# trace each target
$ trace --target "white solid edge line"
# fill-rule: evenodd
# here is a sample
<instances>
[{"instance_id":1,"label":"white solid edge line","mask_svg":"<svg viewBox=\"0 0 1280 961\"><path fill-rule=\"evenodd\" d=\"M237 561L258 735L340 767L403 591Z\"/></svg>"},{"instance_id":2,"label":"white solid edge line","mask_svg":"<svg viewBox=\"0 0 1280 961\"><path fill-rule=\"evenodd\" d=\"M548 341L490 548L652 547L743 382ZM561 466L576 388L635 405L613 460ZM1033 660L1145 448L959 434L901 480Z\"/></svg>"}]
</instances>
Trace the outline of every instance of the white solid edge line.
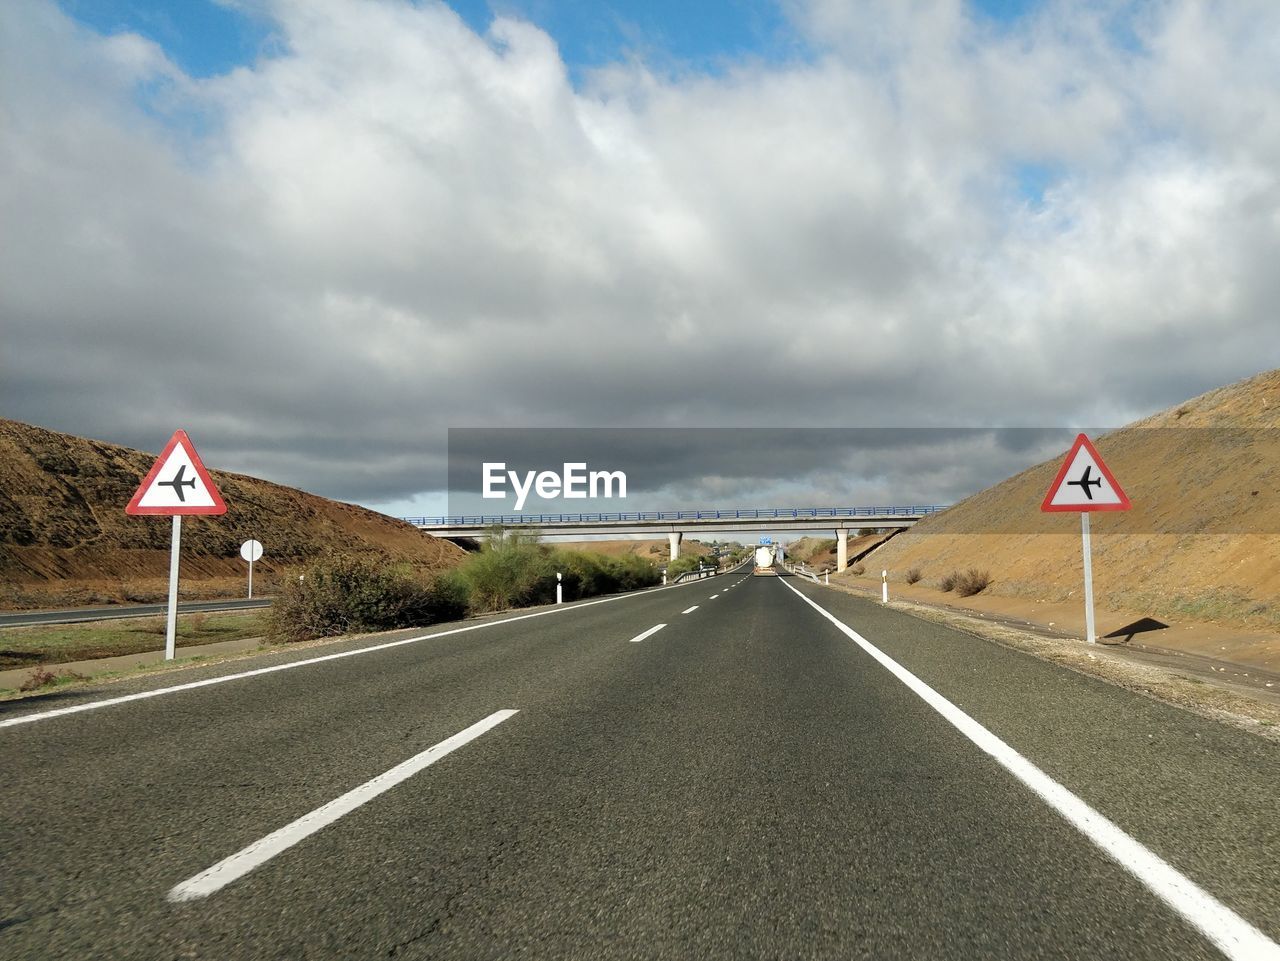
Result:
<instances>
[{"instance_id":1,"label":"white solid edge line","mask_svg":"<svg viewBox=\"0 0 1280 961\"><path fill-rule=\"evenodd\" d=\"M630 643L635 643L640 642L664 628L667 624L663 623L655 626L649 629L637 636L630 639Z\"/></svg>"},{"instance_id":2,"label":"white solid edge line","mask_svg":"<svg viewBox=\"0 0 1280 961\"><path fill-rule=\"evenodd\" d=\"M698 609L698 605L694 605L683 611L682 610L682 614L689 614Z\"/></svg>"},{"instance_id":3,"label":"white solid edge line","mask_svg":"<svg viewBox=\"0 0 1280 961\"><path fill-rule=\"evenodd\" d=\"M589 601L549 607L545 610L373 645L350 650L192 682L25 715L0 721L0 729L95 709L228 682L393 648L436 638L440 638L543 616L577 610L596 605L633 598L671 589L686 588L697 581L691 581L684 584L670 585Z\"/></svg>"},{"instance_id":4,"label":"white solid edge line","mask_svg":"<svg viewBox=\"0 0 1280 961\"><path fill-rule=\"evenodd\" d=\"M1049 806L1204 935L1233 961L1280 961L1280 946L1259 930L1063 786L1056 782L1005 742L785 580L779 581L836 626L977 746L1005 768Z\"/></svg>"},{"instance_id":5,"label":"white solid edge line","mask_svg":"<svg viewBox=\"0 0 1280 961\"><path fill-rule=\"evenodd\" d=\"M412 776L516 714L518 710L506 709L493 714L264 837L214 865L173 887L166 897L171 902L191 901L211 895L311 835Z\"/></svg>"}]
</instances>

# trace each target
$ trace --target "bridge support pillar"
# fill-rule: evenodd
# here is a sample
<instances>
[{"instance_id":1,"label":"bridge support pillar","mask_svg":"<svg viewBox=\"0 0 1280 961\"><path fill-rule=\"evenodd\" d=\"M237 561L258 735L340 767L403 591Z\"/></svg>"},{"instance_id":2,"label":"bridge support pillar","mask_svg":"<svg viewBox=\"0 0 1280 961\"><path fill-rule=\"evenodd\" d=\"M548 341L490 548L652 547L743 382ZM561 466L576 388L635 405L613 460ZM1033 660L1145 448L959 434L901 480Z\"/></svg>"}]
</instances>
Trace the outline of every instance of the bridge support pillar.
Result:
<instances>
[{"instance_id":1,"label":"bridge support pillar","mask_svg":"<svg viewBox=\"0 0 1280 961\"><path fill-rule=\"evenodd\" d=\"M836 530L836 545L837 549L836 572L842 572L848 567L848 529L841 528Z\"/></svg>"},{"instance_id":2,"label":"bridge support pillar","mask_svg":"<svg viewBox=\"0 0 1280 961\"><path fill-rule=\"evenodd\" d=\"M682 539L682 532L669 533L670 555L670 560L673 561L677 559L679 555L679 549Z\"/></svg>"}]
</instances>

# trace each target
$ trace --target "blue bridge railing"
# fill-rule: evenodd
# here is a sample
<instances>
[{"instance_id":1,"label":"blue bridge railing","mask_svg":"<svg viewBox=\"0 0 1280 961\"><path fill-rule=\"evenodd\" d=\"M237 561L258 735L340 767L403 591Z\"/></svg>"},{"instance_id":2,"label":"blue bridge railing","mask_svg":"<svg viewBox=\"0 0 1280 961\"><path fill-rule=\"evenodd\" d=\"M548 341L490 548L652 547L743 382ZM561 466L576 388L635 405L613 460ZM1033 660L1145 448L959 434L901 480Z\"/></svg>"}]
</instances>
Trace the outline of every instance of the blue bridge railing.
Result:
<instances>
[{"instance_id":1,"label":"blue bridge railing","mask_svg":"<svg viewBox=\"0 0 1280 961\"><path fill-rule=\"evenodd\" d=\"M604 513L578 513L440 516L434 517L406 517L401 519L418 527L505 526L575 523L592 523L699 520L750 520L916 516L939 513L946 505L917 506L854 507L846 508L795 508L651 511Z\"/></svg>"}]
</instances>

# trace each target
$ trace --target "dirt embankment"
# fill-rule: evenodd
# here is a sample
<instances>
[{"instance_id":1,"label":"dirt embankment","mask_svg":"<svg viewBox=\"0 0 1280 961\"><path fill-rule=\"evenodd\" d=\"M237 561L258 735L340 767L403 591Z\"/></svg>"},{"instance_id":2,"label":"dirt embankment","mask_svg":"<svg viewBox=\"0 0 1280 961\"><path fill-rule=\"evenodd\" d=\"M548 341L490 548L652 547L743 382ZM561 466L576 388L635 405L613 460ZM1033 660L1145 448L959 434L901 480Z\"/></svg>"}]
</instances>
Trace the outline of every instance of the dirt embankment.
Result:
<instances>
[{"instance_id":1,"label":"dirt embankment","mask_svg":"<svg viewBox=\"0 0 1280 961\"><path fill-rule=\"evenodd\" d=\"M166 591L170 534L169 518L125 516L125 506L156 455L0 418L0 607L16 608L153 599ZM184 597L234 595L243 590L246 566L238 554L242 541L254 537L265 545L266 555L255 567L255 587L266 591L286 569L333 550L371 551L433 572L460 563L465 553L451 543L422 534L412 526L377 513L248 476L212 470L211 474L229 508L222 517L186 517L183 522L182 584Z\"/></svg>"},{"instance_id":2,"label":"dirt embankment","mask_svg":"<svg viewBox=\"0 0 1280 961\"><path fill-rule=\"evenodd\" d=\"M837 545L835 539L807 536L786 544L786 559L794 563L802 563L818 572L835 571L837 560ZM873 549L899 532L887 531L883 533L856 533L849 536L847 544L850 565L855 566L871 553Z\"/></svg>"},{"instance_id":3,"label":"dirt embankment","mask_svg":"<svg viewBox=\"0 0 1280 961\"><path fill-rule=\"evenodd\" d=\"M1135 506L1131 511L1092 515L1095 597L1099 609L1131 621L1147 617L1160 623L1143 634L1154 645L1172 643L1176 629L1186 635L1194 624L1217 624L1213 639L1218 655L1231 660L1233 643L1255 663L1275 663L1280 637L1280 370L1216 390L1096 440L1098 449ZM866 560L867 569L889 569L890 581L902 584L918 573L918 590L936 592L947 573L975 568L990 574L991 584L982 594L982 606L1041 621L1061 623L1081 602L1083 568L1078 514L1042 514L1039 506L1061 463L1059 458L1037 465L928 519L874 551Z\"/></svg>"}]
</instances>

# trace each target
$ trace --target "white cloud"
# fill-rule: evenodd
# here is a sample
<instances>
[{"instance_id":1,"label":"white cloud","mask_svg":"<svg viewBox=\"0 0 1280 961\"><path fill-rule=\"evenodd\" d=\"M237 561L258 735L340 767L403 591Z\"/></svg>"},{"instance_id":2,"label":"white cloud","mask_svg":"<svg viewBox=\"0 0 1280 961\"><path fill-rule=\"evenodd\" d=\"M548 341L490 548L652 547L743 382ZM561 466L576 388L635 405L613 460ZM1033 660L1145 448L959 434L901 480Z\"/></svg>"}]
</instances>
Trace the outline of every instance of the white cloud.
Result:
<instances>
[{"instance_id":1,"label":"white cloud","mask_svg":"<svg viewBox=\"0 0 1280 961\"><path fill-rule=\"evenodd\" d=\"M1280 9L1269 3L1052 4L1008 28L982 21L957 0L808 4L791 10L815 50L808 62L743 64L718 76L660 74L633 60L606 67L575 90L553 40L532 24L501 18L481 37L445 6L389 0L300 0L266 5L282 37L281 53L209 81L188 79L152 44L130 35L102 38L68 21L51 3L24 0L5 13L0 52L0 217L13 237L0 264L5 413L55 427L155 448L179 422L193 432L210 462L368 503L431 487L446 426L467 424L1114 423L1280 362L1274 327L1280 230ZM1033 166L1051 177L1043 199L1019 194L1018 172Z\"/></svg>"}]
</instances>

